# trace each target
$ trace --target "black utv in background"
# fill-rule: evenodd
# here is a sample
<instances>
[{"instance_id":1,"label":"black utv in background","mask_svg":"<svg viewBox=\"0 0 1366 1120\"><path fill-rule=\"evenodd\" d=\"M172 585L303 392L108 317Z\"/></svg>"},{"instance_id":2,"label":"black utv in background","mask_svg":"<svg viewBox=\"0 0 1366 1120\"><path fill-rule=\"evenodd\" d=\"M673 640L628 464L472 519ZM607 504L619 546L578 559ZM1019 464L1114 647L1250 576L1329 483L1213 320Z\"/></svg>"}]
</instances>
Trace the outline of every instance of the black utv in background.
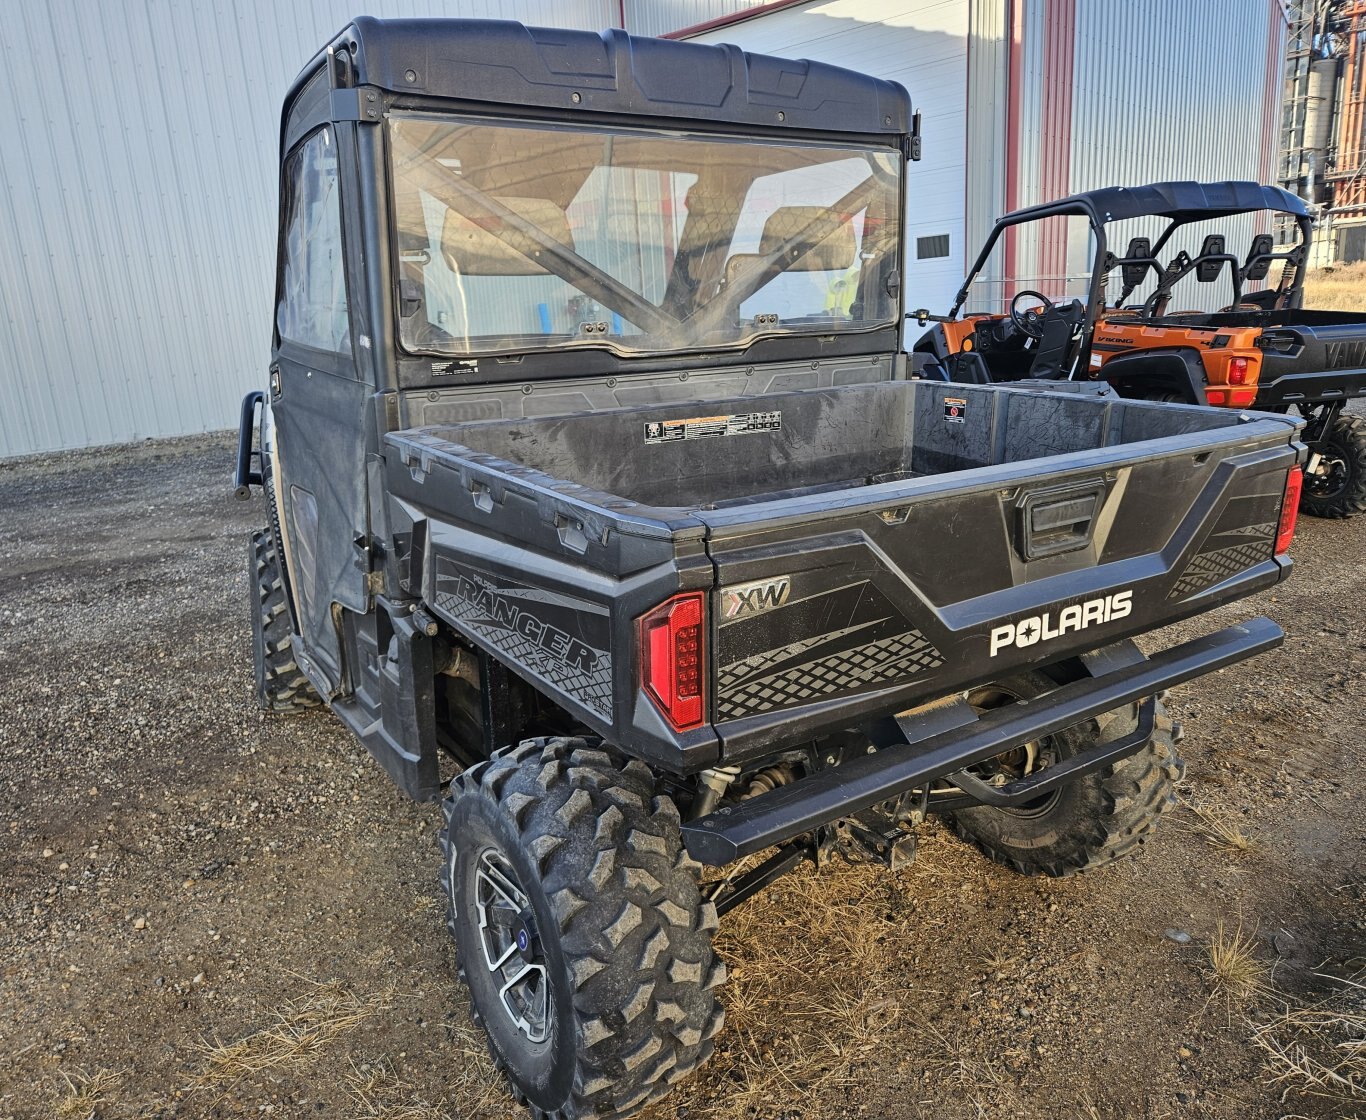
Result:
<instances>
[{"instance_id":1,"label":"black utv in background","mask_svg":"<svg viewBox=\"0 0 1366 1120\"><path fill-rule=\"evenodd\" d=\"M625 1116L706 1059L722 1021L712 937L720 915L797 863L849 847L895 868L914 856L915 826L936 812L992 858L1029 874L1070 875L1134 852L1173 797L1179 735L1158 699L1164 690L1277 645L1282 632L1262 617L1144 657L1132 637L1268 587L1287 575L1302 444L1290 419L1080 394L912 381L901 348L902 215L915 188L916 119L901 87L829 67L698 45L482 21L355 21L306 67L284 104L276 335L268 389L246 399L237 487L264 489L268 523L252 540L257 694L268 710L327 704L411 796L445 799L444 882L461 973L496 1059L536 1117ZM704 871L756 856L722 880Z\"/></svg>"}]
</instances>

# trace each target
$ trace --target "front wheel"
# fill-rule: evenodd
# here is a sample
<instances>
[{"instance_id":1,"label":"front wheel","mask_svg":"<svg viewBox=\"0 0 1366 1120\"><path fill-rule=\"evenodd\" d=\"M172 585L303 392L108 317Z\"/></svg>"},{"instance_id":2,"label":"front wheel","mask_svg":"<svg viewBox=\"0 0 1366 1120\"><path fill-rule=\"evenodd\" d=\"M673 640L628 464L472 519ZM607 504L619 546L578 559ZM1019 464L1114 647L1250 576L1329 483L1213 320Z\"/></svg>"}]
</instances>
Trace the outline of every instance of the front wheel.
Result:
<instances>
[{"instance_id":1,"label":"front wheel","mask_svg":"<svg viewBox=\"0 0 1366 1120\"><path fill-rule=\"evenodd\" d=\"M475 1019L486 1032L495 1064L507 1074L515 1094L539 1120L626 1116L707 1059L723 1017L714 990L726 975L711 948L716 908L701 899L696 877L682 847L678 810L669 798L656 795L648 766L609 755L596 741L578 738L527 740L458 775L444 804L445 887L450 928L457 943L460 976L469 987Z\"/></svg>"},{"instance_id":2,"label":"front wheel","mask_svg":"<svg viewBox=\"0 0 1366 1120\"><path fill-rule=\"evenodd\" d=\"M248 560L251 569L253 647L255 688L258 705L266 711L295 712L320 705L322 700L296 661L292 623L288 608L282 563L272 530L268 528L253 533L249 541Z\"/></svg>"},{"instance_id":3,"label":"front wheel","mask_svg":"<svg viewBox=\"0 0 1366 1120\"><path fill-rule=\"evenodd\" d=\"M1321 437L1309 445L1310 452L1319 456L1317 472L1305 473L1300 508L1306 514L1323 518L1342 519L1366 511L1366 419L1339 413L1326 427Z\"/></svg>"},{"instance_id":4,"label":"front wheel","mask_svg":"<svg viewBox=\"0 0 1366 1120\"><path fill-rule=\"evenodd\" d=\"M1160 815L1176 803L1174 788L1185 767L1175 749L1181 733L1158 699L1154 735L1142 749L1118 762L1075 779L1020 807L975 806L945 814L954 830L993 860L1024 874L1063 877L1098 868L1135 853L1152 833ZM1133 718L1126 709L1030 743L973 769L986 781L1012 781L1057 763L1123 731L1117 724ZM980 711L1032 698L1057 686L1040 672L1028 672L970 693L969 702Z\"/></svg>"}]
</instances>

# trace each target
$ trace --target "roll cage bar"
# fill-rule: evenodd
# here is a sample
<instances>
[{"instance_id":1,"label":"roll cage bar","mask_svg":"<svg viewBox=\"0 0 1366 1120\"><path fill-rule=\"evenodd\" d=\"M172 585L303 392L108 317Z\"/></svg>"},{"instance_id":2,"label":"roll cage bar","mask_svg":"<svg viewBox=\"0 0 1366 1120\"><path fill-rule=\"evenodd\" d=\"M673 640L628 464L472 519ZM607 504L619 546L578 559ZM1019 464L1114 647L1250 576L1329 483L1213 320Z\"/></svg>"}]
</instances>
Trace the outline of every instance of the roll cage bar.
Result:
<instances>
[{"instance_id":1,"label":"roll cage bar","mask_svg":"<svg viewBox=\"0 0 1366 1120\"><path fill-rule=\"evenodd\" d=\"M998 240L1009 228L1053 216L1084 216L1097 242L1085 309L1084 336L1088 338L1102 304L1106 278L1115 268L1121 268L1125 284L1115 305L1120 307L1151 269L1158 275L1158 288L1144 304L1144 315L1161 316L1175 284L1192 271L1212 268L1211 280L1227 262L1233 275L1234 305L1241 301L1243 283L1264 278L1272 262L1280 259L1290 266L1283 274L1277 302L1287 306L1297 306L1304 280L1303 262L1312 234L1312 216L1303 200L1279 188L1242 180L1212 183L1182 182L1155 183L1136 187L1108 187L1013 211L997 220L959 290L947 319L956 320L967 300L972 283L985 266ZM1273 251L1269 235L1257 235L1246 261L1223 251L1222 235L1208 236L1200 254L1193 257L1183 251L1164 268L1156 257L1178 229L1195 222L1265 210L1291 215L1296 221L1300 241L1282 253ZM1140 217L1166 218L1170 222L1147 252L1118 258L1109 251L1106 228L1110 223Z\"/></svg>"}]
</instances>

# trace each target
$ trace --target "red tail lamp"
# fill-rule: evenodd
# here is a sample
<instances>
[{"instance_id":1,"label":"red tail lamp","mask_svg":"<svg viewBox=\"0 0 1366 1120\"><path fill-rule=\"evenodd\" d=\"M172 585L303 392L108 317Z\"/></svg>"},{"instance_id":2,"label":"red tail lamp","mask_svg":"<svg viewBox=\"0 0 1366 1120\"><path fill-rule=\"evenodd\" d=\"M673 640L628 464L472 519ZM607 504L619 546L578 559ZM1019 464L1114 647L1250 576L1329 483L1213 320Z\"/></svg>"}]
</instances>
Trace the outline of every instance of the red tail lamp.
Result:
<instances>
[{"instance_id":1,"label":"red tail lamp","mask_svg":"<svg viewBox=\"0 0 1366 1120\"><path fill-rule=\"evenodd\" d=\"M1228 363L1228 383L1232 385L1244 385L1248 382L1249 370L1249 360L1245 357L1234 357Z\"/></svg>"},{"instance_id":2,"label":"red tail lamp","mask_svg":"<svg viewBox=\"0 0 1366 1120\"><path fill-rule=\"evenodd\" d=\"M641 685L675 730L684 731L697 727L703 722L704 705L703 686L705 659L705 601L703 592L687 592L671 598L639 619Z\"/></svg>"},{"instance_id":3,"label":"red tail lamp","mask_svg":"<svg viewBox=\"0 0 1366 1120\"><path fill-rule=\"evenodd\" d=\"M1297 465L1288 472L1275 545L1275 554L1279 555L1287 552L1292 542L1296 527L1298 511L1303 485L1303 469Z\"/></svg>"}]
</instances>

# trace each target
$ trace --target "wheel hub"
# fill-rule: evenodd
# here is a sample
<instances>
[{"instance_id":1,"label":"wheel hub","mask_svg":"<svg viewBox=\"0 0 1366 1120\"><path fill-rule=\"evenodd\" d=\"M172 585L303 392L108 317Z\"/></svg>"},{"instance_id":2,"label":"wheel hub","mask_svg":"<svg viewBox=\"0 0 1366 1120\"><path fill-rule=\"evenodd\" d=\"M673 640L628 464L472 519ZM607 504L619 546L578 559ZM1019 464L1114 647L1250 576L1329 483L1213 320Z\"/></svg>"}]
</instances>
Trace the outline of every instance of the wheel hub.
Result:
<instances>
[{"instance_id":1,"label":"wheel hub","mask_svg":"<svg viewBox=\"0 0 1366 1120\"><path fill-rule=\"evenodd\" d=\"M531 1043L542 1043L548 1038L550 1015L550 992L543 950L529 900L508 860L494 848L486 848L477 859L475 908L484 963L498 986L498 1003L514 1027Z\"/></svg>"},{"instance_id":2,"label":"wheel hub","mask_svg":"<svg viewBox=\"0 0 1366 1120\"><path fill-rule=\"evenodd\" d=\"M1320 453L1312 470L1306 474L1305 487L1316 497L1334 497L1347 484L1348 470L1346 460L1328 453Z\"/></svg>"},{"instance_id":3,"label":"wheel hub","mask_svg":"<svg viewBox=\"0 0 1366 1120\"><path fill-rule=\"evenodd\" d=\"M520 926L515 930L514 937L519 954L524 962L530 964L536 963L540 955L540 945L538 936L535 928L534 917L529 911L525 911L519 916Z\"/></svg>"},{"instance_id":4,"label":"wheel hub","mask_svg":"<svg viewBox=\"0 0 1366 1120\"><path fill-rule=\"evenodd\" d=\"M969 770L989 784L999 788L1043 770L1055 762L1056 747L1051 736L1038 740L1031 740L1014 749L992 757L973 767ZM968 702L980 712L1003 706L1024 699L1012 691L995 684L976 691L968 696ZM1059 796L1059 790L1052 790L1020 806L1002 806L998 811L1020 816L1033 816L1042 814L1052 808Z\"/></svg>"}]
</instances>

